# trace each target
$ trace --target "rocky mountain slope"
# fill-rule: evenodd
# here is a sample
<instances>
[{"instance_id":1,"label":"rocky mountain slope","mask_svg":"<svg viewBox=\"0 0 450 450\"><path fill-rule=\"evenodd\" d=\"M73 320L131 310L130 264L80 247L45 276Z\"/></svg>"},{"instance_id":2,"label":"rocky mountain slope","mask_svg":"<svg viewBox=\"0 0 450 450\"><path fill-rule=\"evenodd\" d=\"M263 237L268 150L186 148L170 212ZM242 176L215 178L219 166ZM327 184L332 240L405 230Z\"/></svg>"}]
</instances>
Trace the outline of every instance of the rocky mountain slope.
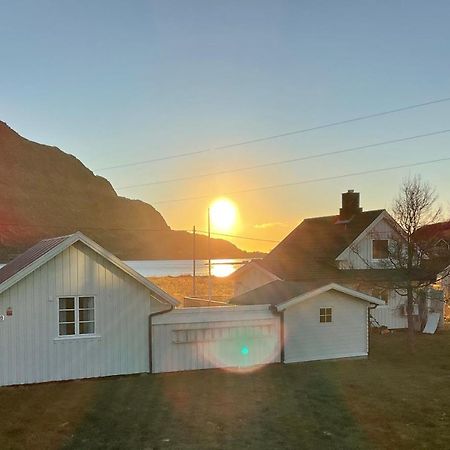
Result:
<instances>
[{"instance_id":1,"label":"rocky mountain slope","mask_svg":"<svg viewBox=\"0 0 450 450\"><path fill-rule=\"evenodd\" d=\"M0 260L4 262L42 238L66 234L80 230L119 257L126 260L137 259L188 259L192 257L192 236L186 232L172 230L158 211L147 203L118 196L107 179L95 175L76 158L55 147L39 144L23 138L4 123L0 121ZM212 239L212 257L243 257L247 255L228 241L219 239ZM198 258L206 258L207 241L205 237L197 236Z\"/></svg>"}]
</instances>

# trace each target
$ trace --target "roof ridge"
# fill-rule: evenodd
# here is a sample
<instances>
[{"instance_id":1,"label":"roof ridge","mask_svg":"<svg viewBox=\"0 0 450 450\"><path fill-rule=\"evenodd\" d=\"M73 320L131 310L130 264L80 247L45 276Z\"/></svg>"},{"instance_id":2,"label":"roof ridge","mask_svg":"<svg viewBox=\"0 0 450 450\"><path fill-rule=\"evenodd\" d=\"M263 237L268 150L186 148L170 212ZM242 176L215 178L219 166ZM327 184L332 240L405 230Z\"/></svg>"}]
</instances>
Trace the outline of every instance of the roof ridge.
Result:
<instances>
[{"instance_id":1,"label":"roof ridge","mask_svg":"<svg viewBox=\"0 0 450 450\"><path fill-rule=\"evenodd\" d=\"M312 220L339 217L339 214L333 214L335 215L320 216L314 217L310 217L303 219L303 222ZM364 211L360 212L357 213L356 216L363 214L373 213L377 212L380 213L386 211L388 211L384 208L380 208L382 209L377 209Z\"/></svg>"}]
</instances>

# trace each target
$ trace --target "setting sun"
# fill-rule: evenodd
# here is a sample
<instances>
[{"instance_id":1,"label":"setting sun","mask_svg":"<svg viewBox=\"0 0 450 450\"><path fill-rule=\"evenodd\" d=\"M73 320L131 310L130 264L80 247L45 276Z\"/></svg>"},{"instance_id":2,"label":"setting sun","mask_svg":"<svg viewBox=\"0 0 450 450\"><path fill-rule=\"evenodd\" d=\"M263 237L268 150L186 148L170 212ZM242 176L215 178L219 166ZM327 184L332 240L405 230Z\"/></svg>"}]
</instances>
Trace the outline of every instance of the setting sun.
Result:
<instances>
[{"instance_id":1,"label":"setting sun","mask_svg":"<svg viewBox=\"0 0 450 450\"><path fill-rule=\"evenodd\" d=\"M237 208L235 204L230 200L226 198L220 198L213 202L210 208L210 212L211 224L213 228L218 231L227 232L232 230L235 225L237 221Z\"/></svg>"}]
</instances>

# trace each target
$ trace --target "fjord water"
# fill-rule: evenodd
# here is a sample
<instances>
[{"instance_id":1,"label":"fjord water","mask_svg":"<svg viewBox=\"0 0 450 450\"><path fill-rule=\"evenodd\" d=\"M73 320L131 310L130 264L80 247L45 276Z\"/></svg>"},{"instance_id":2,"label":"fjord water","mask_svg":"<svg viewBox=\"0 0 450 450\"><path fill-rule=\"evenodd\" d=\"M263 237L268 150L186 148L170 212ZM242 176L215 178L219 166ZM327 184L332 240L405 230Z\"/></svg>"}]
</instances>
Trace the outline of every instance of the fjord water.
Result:
<instances>
[{"instance_id":1,"label":"fjord water","mask_svg":"<svg viewBox=\"0 0 450 450\"><path fill-rule=\"evenodd\" d=\"M124 261L132 268L145 277L171 276L192 275L193 269L193 260L138 260L136 261ZM212 275L220 277L228 276L249 260L245 259L215 259L211 261L211 267ZM204 276L208 275L208 260L196 260L196 275L200 276Z\"/></svg>"}]
</instances>

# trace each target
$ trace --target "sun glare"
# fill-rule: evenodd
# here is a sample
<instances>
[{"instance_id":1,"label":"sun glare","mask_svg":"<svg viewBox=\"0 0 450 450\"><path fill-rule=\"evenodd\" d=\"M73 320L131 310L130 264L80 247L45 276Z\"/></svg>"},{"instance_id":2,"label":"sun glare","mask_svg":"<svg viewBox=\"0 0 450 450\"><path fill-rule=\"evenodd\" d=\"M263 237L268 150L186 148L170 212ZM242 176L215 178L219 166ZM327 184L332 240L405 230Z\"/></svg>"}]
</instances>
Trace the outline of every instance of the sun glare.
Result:
<instances>
[{"instance_id":1,"label":"sun glare","mask_svg":"<svg viewBox=\"0 0 450 450\"><path fill-rule=\"evenodd\" d=\"M237 221L237 208L235 204L230 200L226 198L221 198L214 201L210 207L210 211L211 225L213 229L222 232L228 232L232 230L235 225Z\"/></svg>"}]
</instances>

